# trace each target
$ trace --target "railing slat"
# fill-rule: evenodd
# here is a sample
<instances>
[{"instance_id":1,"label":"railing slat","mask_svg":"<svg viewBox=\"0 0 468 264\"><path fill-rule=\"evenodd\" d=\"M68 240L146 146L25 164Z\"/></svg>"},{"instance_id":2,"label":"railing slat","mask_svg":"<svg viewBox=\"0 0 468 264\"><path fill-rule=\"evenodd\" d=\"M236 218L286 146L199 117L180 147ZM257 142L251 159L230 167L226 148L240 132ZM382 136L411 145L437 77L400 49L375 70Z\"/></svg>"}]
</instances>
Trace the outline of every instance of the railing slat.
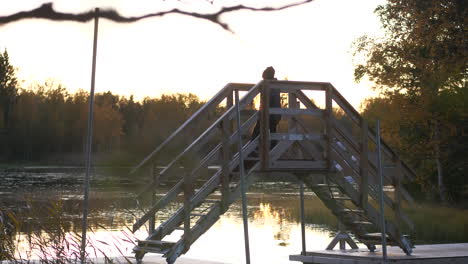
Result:
<instances>
[{"instance_id":1,"label":"railing slat","mask_svg":"<svg viewBox=\"0 0 468 264\"><path fill-rule=\"evenodd\" d=\"M299 109L279 108L273 108L273 107L269 109L269 113L271 114L288 115L294 115L292 116L299 115L310 115L314 116L323 117L324 115L324 111L320 109Z\"/></svg>"}]
</instances>

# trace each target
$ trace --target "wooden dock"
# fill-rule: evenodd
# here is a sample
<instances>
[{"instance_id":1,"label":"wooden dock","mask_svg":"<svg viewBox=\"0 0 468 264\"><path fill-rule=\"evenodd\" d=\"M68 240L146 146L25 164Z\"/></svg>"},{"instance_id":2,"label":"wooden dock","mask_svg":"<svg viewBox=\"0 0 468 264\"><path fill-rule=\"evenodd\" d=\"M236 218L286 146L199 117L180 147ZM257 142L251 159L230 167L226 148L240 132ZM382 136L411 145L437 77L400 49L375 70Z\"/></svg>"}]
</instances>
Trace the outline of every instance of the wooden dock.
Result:
<instances>
[{"instance_id":1,"label":"wooden dock","mask_svg":"<svg viewBox=\"0 0 468 264\"><path fill-rule=\"evenodd\" d=\"M402 252L399 247L388 247L388 259L387 263L404 264L464 264L468 263L468 243L462 243L458 244L445 244L423 245L419 245L414 248L413 254L409 256ZM298 261L307 264L373 264L382 262L382 254L379 247L374 254L367 249L359 249L337 250L323 250L307 252L306 256L300 255L291 255L289 260Z\"/></svg>"}]
</instances>

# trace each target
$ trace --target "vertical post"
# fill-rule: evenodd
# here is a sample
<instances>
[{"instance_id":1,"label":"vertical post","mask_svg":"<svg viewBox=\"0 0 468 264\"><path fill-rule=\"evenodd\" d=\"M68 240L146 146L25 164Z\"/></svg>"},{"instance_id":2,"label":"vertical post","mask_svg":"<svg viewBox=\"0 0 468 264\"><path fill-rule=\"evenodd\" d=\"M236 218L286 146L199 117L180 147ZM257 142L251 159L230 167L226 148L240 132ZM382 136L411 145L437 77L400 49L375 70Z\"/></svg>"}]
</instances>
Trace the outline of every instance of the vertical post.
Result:
<instances>
[{"instance_id":1,"label":"vertical post","mask_svg":"<svg viewBox=\"0 0 468 264\"><path fill-rule=\"evenodd\" d=\"M270 141L269 118L269 100L270 91L268 85L268 81L264 81L261 87L261 101L260 108L261 106L260 119L260 158L261 166L262 170L266 170L269 166L269 161Z\"/></svg>"},{"instance_id":2,"label":"vertical post","mask_svg":"<svg viewBox=\"0 0 468 264\"><path fill-rule=\"evenodd\" d=\"M184 239L187 250L189 249L191 242L190 220L190 216L192 208L191 203L190 201L193 193L193 189L191 176L189 172L184 172Z\"/></svg>"},{"instance_id":3,"label":"vertical post","mask_svg":"<svg viewBox=\"0 0 468 264\"><path fill-rule=\"evenodd\" d=\"M394 159L395 165L395 173L393 177L393 184L395 189L394 194L394 205L395 219L396 229L399 233L401 229L402 218L401 215L401 201L402 203L401 183L402 173L403 173L401 161L399 158L395 157ZM401 236L400 232L397 236Z\"/></svg>"},{"instance_id":4,"label":"vertical post","mask_svg":"<svg viewBox=\"0 0 468 264\"><path fill-rule=\"evenodd\" d=\"M333 113L332 110L332 91L330 86L327 86L325 91L326 103L325 115L326 119L325 118L326 126L326 140L327 166L331 170L333 165L332 156L332 145L333 141L332 124Z\"/></svg>"},{"instance_id":5,"label":"vertical post","mask_svg":"<svg viewBox=\"0 0 468 264\"><path fill-rule=\"evenodd\" d=\"M244 162L242 149L242 145L241 126L240 118L239 97L239 92L237 89L235 93L236 117L238 138L239 165L240 181L241 186L242 206L243 219L244 233L245 246L246 264L250 264L250 253L249 244L248 225L247 202L245 182L244 169Z\"/></svg>"},{"instance_id":6,"label":"vertical post","mask_svg":"<svg viewBox=\"0 0 468 264\"><path fill-rule=\"evenodd\" d=\"M301 180L300 183L300 208L301 226L301 230L302 246L302 250L301 254L304 255L306 255L306 249L305 230L305 215L304 196L304 184Z\"/></svg>"},{"instance_id":7,"label":"vertical post","mask_svg":"<svg viewBox=\"0 0 468 264\"><path fill-rule=\"evenodd\" d=\"M88 125L86 147L86 169L84 183L84 197L83 212L82 227L81 246L81 250L80 255L81 263L85 263L86 253L87 220L88 215L89 197L89 184L91 162L92 150L92 143L93 121L94 117L93 113L94 109L94 98L95 82L96 62L97 46L98 28L99 12L99 8L95 9L93 50L92 65L91 82L91 86L89 102Z\"/></svg>"},{"instance_id":8,"label":"vertical post","mask_svg":"<svg viewBox=\"0 0 468 264\"><path fill-rule=\"evenodd\" d=\"M221 164L222 168L221 181L222 206L222 211L225 212L228 208L229 186L229 163L232 157L231 151L231 147L229 143L229 139L231 134L230 132L232 128L230 119L226 118L221 121L221 131L222 149L221 147L222 155L222 160Z\"/></svg>"},{"instance_id":9,"label":"vertical post","mask_svg":"<svg viewBox=\"0 0 468 264\"><path fill-rule=\"evenodd\" d=\"M386 263L387 259L386 238L386 228L384 210L384 193L383 188L384 184L383 177L381 159L381 150L380 127L380 120L377 120L376 125L376 129L377 151L377 159L378 171L380 186L379 185L380 193L380 207L381 227L382 241L382 245L383 263Z\"/></svg>"},{"instance_id":10,"label":"vertical post","mask_svg":"<svg viewBox=\"0 0 468 264\"><path fill-rule=\"evenodd\" d=\"M234 90L231 90L226 98L226 108L229 109L233 106L234 96ZM233 125L234 120L228 120L226 124L228 130L227 130L229 135L233 133L234 123Z\"/></svg>"},{"instance_id":11,"label":"vertical post","mask_svg":"<svg viewBox=\"0 0 468 264\"><path fill-rule=\"evenodd\" d=\"M155 188L159 185L159 174L157 170L157 167L155 163L154 162L150 168L150 172L153 182L155 182ZM149 220L149 232L150 234L154 233L155 229L155 220L156 222L155 214L153 214ZM156 192L154 188L151 194L151 204L154 205L156 201Z\"/></svg>"},{"instance_id":12,"label":"vertical post","mask_svg":"<svg viewBox=\"0 0 468 264\"><path fill-rule=\"evenodd\" d=\"M361 133L360 156L360 177L361 175L360 184L360 205L362 209L366 211L367 207L368 199L368 190L369 186L368 181L368 127L367 122L363 118L361 121Z\"/></svg>"},{"instance_id":13,"label":"vertical post","mask_svg":"<svg viewBox=\"0 0 468 264\"><path fill-rule=\"evenodd\" d=\"M289 92L288 95L288 107L291 109L298 108L298 104L296 95L292 92ZM288 121L288 129L291 134L291 130L295 127L295 121L294 123L292 117L290 117Z\"/></svg>"}]
</instances>

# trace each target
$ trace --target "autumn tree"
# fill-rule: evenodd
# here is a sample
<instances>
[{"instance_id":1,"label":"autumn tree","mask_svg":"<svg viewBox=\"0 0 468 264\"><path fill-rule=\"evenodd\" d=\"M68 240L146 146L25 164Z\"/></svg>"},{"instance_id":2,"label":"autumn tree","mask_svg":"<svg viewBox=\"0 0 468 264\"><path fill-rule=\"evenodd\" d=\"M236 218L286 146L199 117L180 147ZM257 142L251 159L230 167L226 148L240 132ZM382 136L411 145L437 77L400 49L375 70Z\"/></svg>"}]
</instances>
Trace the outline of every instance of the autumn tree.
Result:
<instances>
[{"instance_id":1,"label":"autumn tree","mask_svg":"<svg viewBox=\"0 0 468 264\"><path fill-rule=\"evenodd\" d=\"M467 83L468 23L467 1L459 0L449 0L445 1L431 0L416 0L412 1L398 0L389 0L386 4L378 6L375 12L380 18L385 34L383 38L373 38L365 36L357 40L355 56L363 61L355 67L355 78L359 81L365 76L375 83L376 89L380 90L389 98L399 98L402 94L405 100L413 105L412 111L404 114L410 116L413 120L428 127L429 133L428 144L436 171L439 196L442 201L447 201L446 189L444 183L444 168L442 162L446 154L443 151L445 136L443 132L450 109L445 101L447 94L463 93L468 88Z\"/></svg>"}]
</instances>

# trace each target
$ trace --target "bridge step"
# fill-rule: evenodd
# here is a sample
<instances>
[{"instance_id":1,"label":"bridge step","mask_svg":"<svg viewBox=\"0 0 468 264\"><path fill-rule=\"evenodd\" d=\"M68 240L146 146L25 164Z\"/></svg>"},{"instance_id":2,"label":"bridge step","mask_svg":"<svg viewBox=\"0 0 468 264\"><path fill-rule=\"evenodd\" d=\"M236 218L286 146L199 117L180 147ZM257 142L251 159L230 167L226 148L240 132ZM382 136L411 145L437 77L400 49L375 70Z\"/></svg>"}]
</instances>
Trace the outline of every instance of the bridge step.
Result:
<instances>
[{"instance_id":1,"label":"bridge step","mask_svg":"<svg viewBox=\"0 0 468 264\"><path fill-rule=\"evenodd\" d=\"M364 221L356 221L352 222L352 224L357 225L373 225L373 224L372 222Z\"/></svg>"},{"instance_id":2,"label":"bridge step","mask_svg":"<svg viewBox=\"0 0 468 264\"><path fill-rule=\"evenodd\" d=\"M351 200L351 198L347 197L335 197L332 199L337 200Z\"/></svg>"},{"instance_id":3,"label":"bridge step","mask_svg":"<svg viewBox=\"0 0 468 264\"><path fill-rule=\"evenodd\" d=\"M136 252L139 251L147 252L164 254L170 251L170 250L176 243L172 242L155 240L137 240L137 246L132 250Z\"/></svg>"},{"instance_id":4,"label":"bridge step","mask_svg":"<svg viewBox=\"0 0 468 264\"><path fill-rule=\"evenodd\" d=\"M364 213L364 210L358 209L351 209L346 208L342 209L339 209L338 212L341 213Z\"/></svg>"},{"instance_id":5,"label":"bridge step","mask_svg":"<svg viewBox=\"0 0 468 264\"><path fill-rule=\"evenodd\" d=\"M333 188L337 188L338 186L334 184L314 184L316 185L312 185L311 187L322 188L329 188L327 187Z\"/></svg>"}]
</instances>

